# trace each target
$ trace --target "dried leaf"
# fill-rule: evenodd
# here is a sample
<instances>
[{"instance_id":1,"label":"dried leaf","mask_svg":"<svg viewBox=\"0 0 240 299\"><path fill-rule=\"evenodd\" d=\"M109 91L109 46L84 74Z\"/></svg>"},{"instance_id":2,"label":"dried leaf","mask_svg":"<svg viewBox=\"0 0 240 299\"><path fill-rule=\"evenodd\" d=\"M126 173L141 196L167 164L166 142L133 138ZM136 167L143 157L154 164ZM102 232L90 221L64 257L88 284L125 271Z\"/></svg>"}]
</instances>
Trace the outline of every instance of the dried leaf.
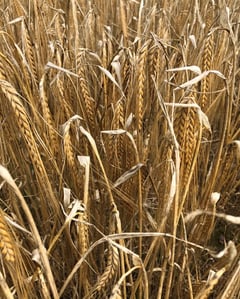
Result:
<instances>
[{"instance_id":1,"label":"dried leaf","mask_svg":"<svg viewBox=\"0 0 240 299\"><path fill-rule=\"evenodd\" d=\"M130 170L126 171L123 175L118 178L113 185L115 186L113 187L117 187L125 182L135 175L138 171L143 165L142 163L138 163L137 165L133 166Z\"/></svg>"},{"instance_id":2,"label":"dried leaf","mask_svg":"<svg viewBox=\"0 0 240 299\"><path fill-rule=\"evenodd\" d=\"M65 210L70 204L71 192L72 191L68 188L63 188L63 194L64 192L63 197L63 202Z\"/></svg>"},{"instance_id":3,"label":"dried leaf","mask_svg":"<svg viewBox=\"0 0 240 299\"><path fill-rule=\"evenodd\" d=\"M192 79L182 84L174 90L184 89L183 88L189 87L197 83L207 76L212 73L225 80L226 79L224 75L220 72L216 70L208 70L210 71L205 71L199 75Z\"/></svg>"},{"instance_id":4,"label":"dried leaf","mask_svg":"<svg viewBox=\"0 0 240 299\"><path fill-rule=\"evenodd\" d=\"M187 71L189 70L200 75L202 73L201 69L197 66L193 65L194 66L187 66L176 68L168 69L167 72L183 71Z\"/></svg>"},{"instance_id":5,"label":"dried leaf","mask_svg":"<svg viewBox=\"0 0 240 299\"><path fill-rule=\"evenodd\" d=\"M126 130L120 129L116 129L118 130L107 130L101 131L102 134L117 135L123 134L126 133Z\"/></svg>"}]
</instances>

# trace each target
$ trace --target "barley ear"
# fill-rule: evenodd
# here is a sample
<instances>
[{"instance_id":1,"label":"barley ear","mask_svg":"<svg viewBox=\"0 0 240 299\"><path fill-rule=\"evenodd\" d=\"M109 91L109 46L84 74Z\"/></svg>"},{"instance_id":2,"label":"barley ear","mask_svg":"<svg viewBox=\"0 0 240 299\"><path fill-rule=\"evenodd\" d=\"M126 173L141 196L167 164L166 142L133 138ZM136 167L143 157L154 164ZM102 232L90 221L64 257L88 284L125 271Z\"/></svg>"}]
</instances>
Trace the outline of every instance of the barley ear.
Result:
<instances>
[{"instance_id":1,"label":"barley ear","mask_svg":"<svg viewBox=\"0 0 240 299\"><path fill-rule=\"evenodd\" d=\"M54 194L47 174L38 149L31 127L28 120L27 113L24 107L20 96L16 90L9 82L4 80L0 80L0 88L6 97L9 101L11 105L16 118L17 123L23 138L25 141L35 172L37 178L43 190L42 190L45 194L46 198L52 198L53 202L55 206L55 211L59 211L59 207ZM46 202L45 200L42 206L44 217L47 216L47 209Z\"/></svg>"},{"instance_id":2,"label":"barley ear","mask_svg":"<svg viewBox=\"0 0 240 299\"><path fill-rule=\"evenodd\" d=\"M52 115L48 104L48 100L46 94L44 86L45 77L45 73L41 78L39 86L41 102L43 116L45 121L46 121L47 126L47 130L46 131L48 132L50 141L50 150L52 150L52 154L56 154L56 153L58 149L56 132L54 129L54 123Z\"/></svg>"},{"instance_id":3,"label":"barley ear","mask_svg":"<svg viewBox=\"0 0 240 299\"><path fill-rule=\"evenodd\" d=\"M213 41L214 41L213 37L214 37L212 33L210 33L207 37L206 41L205 41L203 54L202 65L202 71L207 71L211 70L212 66L213 52ZM210 100L210 96L211 96L209 92L210 90L210 79L209 75L204 77L201 83L201 96L200 105L203 111L207 111L206 110L209 106L211 102Z\"/></svg>"},{"instance_id":4,"label":"barley ear","mask_svg":"<svg viewBox=\"0 0 240 299\"><path fill-rule=\"evenodd\" d=\"M113 244L109 243L107 265L104 271L93 289L92 294L95 294L97 298L104 298L111 292L112 284L116 278L118 272L120 259L119 258L119 253L118 248L113 245ZM111 234L116 232L116 216L115 214L112 210L111 213L109 221L109 233Z\"/></svg>"},{"instance_id":5,"label":"barley ear","mask_svg":"<svg viewBox=\"0 0 240 299\"><path fill-rule=\"evenodd\" d=\"M145 81L146 77L146 73L145 75L146 69L146 62L148 50L148 48L150 41L147 41L139 51L138 64L138 79L137 77L138 83L138 87L136 99L136 108L137 124L137 128L138 132L141 132L143 124L144 103L144 94L146 83Z\"/></svg>"},{"instance_id":6,"label":"barley ear","mask_svg":"<svg viewBox=\"0 0 240 299\"><path fill-rule=\"evenodd\" d=\"M79 173L78 168L76 162L76 156L72 142L71 137L71 125L72 119L71 119L67 121L67 122L64 126L63 139L64 151L66 158L67 164L69 168L72 178L73 176L78 183Z\"/></svg>"},{"instance_id":7,"label":"barley ear","mask_svg":"<svg viewBox=\"0 0 240 299\"><path fill-rule=\"evenodd\" d=\"M188 107L188 104L191 104L195 102L193 98L188 98L180 102L186 106L178 108L175 116L174 125L174 129L176 136L178 142L180 147L180 185L181 183L180 189L180 193L182 194L186 193L186 188L189 182L191 180L190 173L192 177L192 168L196 166L194 164L193 166L194 156L198 154L196 151L197 142L198 138L200 125L196 111L196 109L192 107Z\"/></svg>"},{"instance_id":8,"label":"barley ear","mask_svg":"<svg viewBox=\"0 0 240 299\"><path fill-rule=\"evenodd\" d=\"M0 249L3 257L6 262L10 263L14 263L15 261L14 241L13 236L12 236L7 224L5 220L4 212L0 208Z\"/></svg>"},{"instance_id":9,"label":"barley ear","mask_svg":"<svg viewBox=\"0 0 240 299\"><path fill-rule=\"evenodd\" d=\"M84 100L85 108L85 116L88 121L90 129L92 130L92 133L95 126L95 102L93 98L91 97L85 70L84 66L85 60L83 59L84 57L84 52L80 51L77 56L77 58L78 74L80 78L79 82L83 99Z\"/></svg>"}]
</instances>

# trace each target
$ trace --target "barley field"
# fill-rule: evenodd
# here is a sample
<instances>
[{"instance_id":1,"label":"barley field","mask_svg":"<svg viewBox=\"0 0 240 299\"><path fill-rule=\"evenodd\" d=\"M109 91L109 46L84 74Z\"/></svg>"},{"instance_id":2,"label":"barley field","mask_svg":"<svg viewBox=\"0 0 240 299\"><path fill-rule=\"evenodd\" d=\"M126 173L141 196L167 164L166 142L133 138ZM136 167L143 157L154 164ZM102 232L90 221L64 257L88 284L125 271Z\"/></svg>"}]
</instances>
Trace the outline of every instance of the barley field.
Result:
<instances>
[{"instance_id":1,"label":"barley field","mask_svg":"<svg viewBox=\"0 0 240 299\"><path fill-rule=\"evenodd\" d=\"M0 298L19 299L49 298L171 299L240 298L240 30L240 0L37 0L0 0Z\"/></svg>"}]
</instances>

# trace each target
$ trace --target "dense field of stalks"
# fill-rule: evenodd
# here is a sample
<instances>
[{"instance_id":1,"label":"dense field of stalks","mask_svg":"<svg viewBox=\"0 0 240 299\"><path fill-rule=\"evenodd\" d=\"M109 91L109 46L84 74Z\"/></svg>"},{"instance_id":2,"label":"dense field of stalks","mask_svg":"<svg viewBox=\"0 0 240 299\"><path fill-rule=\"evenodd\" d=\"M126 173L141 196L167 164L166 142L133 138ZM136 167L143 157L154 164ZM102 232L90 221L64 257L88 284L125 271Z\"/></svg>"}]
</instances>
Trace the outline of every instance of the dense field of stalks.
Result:
<instances>
[{"instance_id":1,"label":"dense field of stalks","mask_svg":"<svg viewBox=\"0 0 240 299\"><path fill-rule=\"evenodd\" d=\"M184 298L240 298L240 55L240 2L235 0L9 0L0 0L0 233L0 298L112 298Z\"/></svg>"}]
</instances>

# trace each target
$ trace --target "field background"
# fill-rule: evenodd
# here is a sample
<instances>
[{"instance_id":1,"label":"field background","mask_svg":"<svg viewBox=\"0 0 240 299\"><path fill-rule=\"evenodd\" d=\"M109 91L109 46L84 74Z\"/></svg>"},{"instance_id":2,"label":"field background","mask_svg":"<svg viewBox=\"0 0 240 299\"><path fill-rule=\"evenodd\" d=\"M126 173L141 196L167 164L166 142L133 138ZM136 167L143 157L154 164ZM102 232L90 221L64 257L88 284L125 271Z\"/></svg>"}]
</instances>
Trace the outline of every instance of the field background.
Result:
<instances>
[{"instance_id":1,"label":"field background","mask_svg":"<svg viewBox=\"0 0 240 299\"><path fill-rule=\"evenodd\" d=\"M236 0L165 0L30 0L0 0L0 246L1 252L0 275L0 298L112 298L174 298L240 298L240 87L240 2Z\"/></svg>"}]
</instances>

